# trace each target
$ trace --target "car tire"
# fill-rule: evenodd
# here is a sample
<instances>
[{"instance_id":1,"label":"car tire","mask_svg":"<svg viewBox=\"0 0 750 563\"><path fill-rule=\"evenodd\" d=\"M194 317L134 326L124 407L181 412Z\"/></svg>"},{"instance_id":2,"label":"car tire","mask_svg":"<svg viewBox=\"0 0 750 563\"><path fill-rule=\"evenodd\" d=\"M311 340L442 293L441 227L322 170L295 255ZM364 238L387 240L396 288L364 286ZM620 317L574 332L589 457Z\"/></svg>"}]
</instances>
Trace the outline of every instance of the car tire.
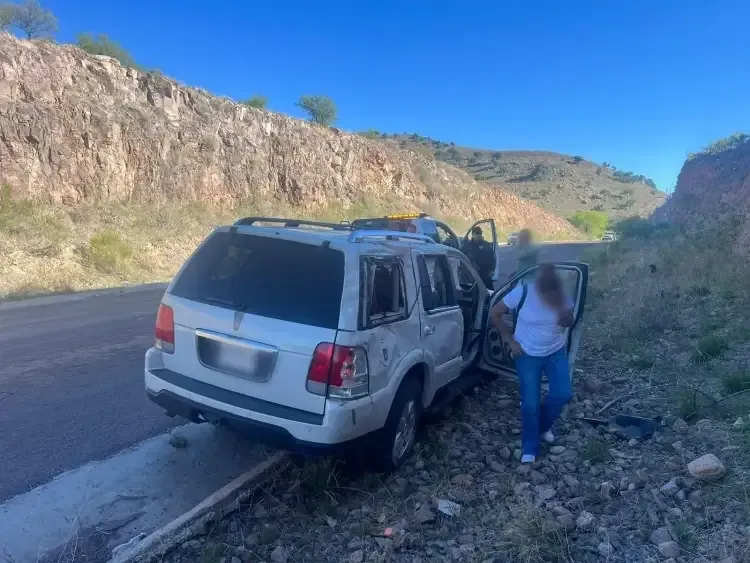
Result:
<instances>
[{"instance_id":1,"label":"car tire","mask_svg":"<svg viewBox=\"0 0 750 563\"><path fill-rule=\"evenodd\" d=\"M415 442L422 411L421 401L422 389L416 378L408 377L401 384L392 404L385 425L376 437L376 455L375 464L378 470L388 472L398 469L408 457L412 450Z\"/></svg>"}]
</instances>

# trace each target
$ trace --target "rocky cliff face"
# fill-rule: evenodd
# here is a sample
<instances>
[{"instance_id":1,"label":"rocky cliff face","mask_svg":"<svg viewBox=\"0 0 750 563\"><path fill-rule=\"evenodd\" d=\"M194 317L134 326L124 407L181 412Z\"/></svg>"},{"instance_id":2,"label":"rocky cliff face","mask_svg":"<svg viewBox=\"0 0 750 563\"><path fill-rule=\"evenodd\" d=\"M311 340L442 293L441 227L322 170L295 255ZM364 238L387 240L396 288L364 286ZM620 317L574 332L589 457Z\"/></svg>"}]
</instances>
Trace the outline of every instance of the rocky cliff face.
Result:
<instances>
[{"instance_id":1,"label":"rocky cliff face","mask_svg":"<svg viewBox=\"0 0 750 563\"><path fill-rule=\"evenodd\" d=\"M298 206L301 212L322 208L334 201L343 207L361 201L393 201L402 209L441 209L445 215L465 219L494 216L503 230L527 225L551 235L569 232L569 223L504 191L484 187L459 170L426 157L331 128L317 126L279 114L253 109L177 83L160 75L135 71L107 57L91 56L74 47L19 40L9 34L0 34L0 181L12 186L14 197L71 205L86 202L122 202L145 203L178 200L232 204L254 199L273 200Z\"/></svg>"},{"instance_id":2,"label":"rocky cliff face","mask_svg":"<svg viewBox=\"0 0 750 563\"><path fill-rule=\"evenodd\" d=\"M747 220L750 216L750 143L745 143L734 148L715 154L703 154L686 161L679 175L674 194L664 206L658 210L656 217L692 227L701 227L736 219L742 224L740 228L742 242L750 242L750 224Z\"/></svg>"}]
</instances>

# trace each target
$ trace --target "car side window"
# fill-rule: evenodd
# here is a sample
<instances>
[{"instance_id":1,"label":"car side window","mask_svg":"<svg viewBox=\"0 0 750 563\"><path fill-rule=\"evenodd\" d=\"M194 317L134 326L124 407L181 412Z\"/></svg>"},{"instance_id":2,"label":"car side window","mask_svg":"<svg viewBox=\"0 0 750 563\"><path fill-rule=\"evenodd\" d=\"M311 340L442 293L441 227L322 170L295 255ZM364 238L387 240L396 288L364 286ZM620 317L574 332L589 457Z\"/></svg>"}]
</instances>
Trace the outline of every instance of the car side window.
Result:
<instances>
[{"instance_id":1,"label":"car side window","mask_svg":"<svg viewBox=\"0 0 750 563\"><path fill-rule=\"evenodd\" d=\"M418 266L422 296L423 306L426 311L430 311L441 308L455 306L457 302L455 296L455 290L446 256L442 255L427 255L418 257Z\"/></svg>"},{"instance_id":2,"label":"car side window","mask_svg":"<svg viewBox=\"0 0 750 563\"><path fill-rule=\"evenodd\" d=\"M452 232L448 226L442 223L436 222L435 225L437 230L439 241L442 244L450 246L457 249L459 248L459 242L457 236Z\"/></svg>"},{"instance_id":3,"label":"car side window","mask_svg":"<svg viewBox=\"0 0 750 563\"><path fill-rule=\"evenodd\" d=\"M449 256L448 260L450 267L451 273L454 283L454 287L458 290L471 290L476 283L476 279L466 264L460 259L454 256Z\"/></svg>"},{"instance_id":4,"label":"car side window","mask_svg":"<svg viewBox=\"0 0 750 563\"><path fill-rule=\"evenodd\" d=\"M362 257L362 269L363 277L362 292L364 299L362 299L361 322L362 327L372 327L397 321L406 318L404 282L403 270L399 261L394 257Z\"/></svg>"}]
</instances>

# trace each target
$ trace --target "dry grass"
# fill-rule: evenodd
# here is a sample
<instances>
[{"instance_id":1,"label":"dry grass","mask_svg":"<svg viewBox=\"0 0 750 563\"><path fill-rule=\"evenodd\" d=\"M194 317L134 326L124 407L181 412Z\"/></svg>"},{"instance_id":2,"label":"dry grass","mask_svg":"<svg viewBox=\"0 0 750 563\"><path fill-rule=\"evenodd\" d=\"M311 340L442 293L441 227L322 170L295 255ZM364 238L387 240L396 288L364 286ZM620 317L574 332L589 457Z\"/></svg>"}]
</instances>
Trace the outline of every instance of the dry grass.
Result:
<instances>
[{"instance_id":1,"label":"dry grass","mask_svg":"<svg viewBox=\"0 0 750 563\"><path fill-rule=\"evenodd\" d=\"M270 200L250 200L232 208L214 206L200 202L145 205L84 205L72 207L36 204L26 201L13 201L7 193L0 197L0 299L11 300L53 293L66 293L83 290L169 280L202 239L216 226L231 223L239 217L257 215L289 217L294 216L336 222L352 217L377 216L404 210L403 203L396 200L364 201L346 205L336 202L312 211L303 211L288 204ZM433 202L424 202L424 210L440 218L452 226L458 235L463 236L472 221L441 213L441 208ZM498 233L501 241L507 233Z\"/></svg>"}]
</instances>

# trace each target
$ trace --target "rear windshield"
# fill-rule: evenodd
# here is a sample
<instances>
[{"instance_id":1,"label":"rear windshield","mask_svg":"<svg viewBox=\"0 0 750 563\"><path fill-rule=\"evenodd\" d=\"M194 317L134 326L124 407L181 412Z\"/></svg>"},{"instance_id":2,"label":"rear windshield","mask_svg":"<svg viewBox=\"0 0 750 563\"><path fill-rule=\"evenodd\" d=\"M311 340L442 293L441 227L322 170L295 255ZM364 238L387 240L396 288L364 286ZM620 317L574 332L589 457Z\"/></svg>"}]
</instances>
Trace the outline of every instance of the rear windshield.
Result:
<instances>
[{"instance_id":1,"label":"rear windshield","mask_svg":"<svg viewBox=\"0 0 750 563\"><path fill-rule=\"evenodd\" d=\"M337 328L339 318L344 278L344 254L340 251L319 246L261 236L216 231L195 253L175 283L171 293L178 297L285 321L328 328Z\"/></svg>"}]
</instances>

